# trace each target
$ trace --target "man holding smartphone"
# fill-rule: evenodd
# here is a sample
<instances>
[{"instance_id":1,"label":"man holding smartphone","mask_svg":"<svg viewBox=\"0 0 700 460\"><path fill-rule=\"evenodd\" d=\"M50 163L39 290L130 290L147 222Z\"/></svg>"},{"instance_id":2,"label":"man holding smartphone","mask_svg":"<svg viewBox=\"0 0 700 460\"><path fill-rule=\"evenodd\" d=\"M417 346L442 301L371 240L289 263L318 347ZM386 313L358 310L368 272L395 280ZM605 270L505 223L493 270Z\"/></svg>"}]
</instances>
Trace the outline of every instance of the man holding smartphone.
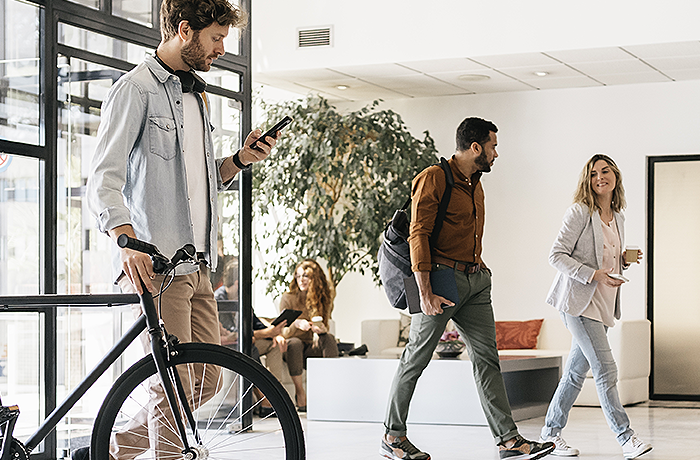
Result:
<instances>
[{"instance_id":1,"label":"man holding smartphone","mask_svg":"<svg viewBox=\"0 0 700 460\"><path fill-rule=\"evenodd\" d=\"M492 122L477 118L467 118L458 127L456 137L456 153L447 161L455 181L441 231L435 245L431 247L429 241L435 222L439 204L446 186L445 174L439 165L426 168L413 180L411 217L409 242L413 272L418 286L422 313L412 314L409 340L400 359L390 395L385 422L385 433L381 441L380 454L389 459L429 460L431 455L416 448L406 437L406 423L410 402L418 379L427 365L449 320L453 320L473 364L475 381L483 411L498 446L500 459L538 459L552 452L555 444L528 441L520 435L514 422L501 373L496 342L494 317L491 301L491 273L481 258L484 223L484 193L480 180L482 174L490 172L496 158L497 128ZM450 271L460 299L457 304L433 292L430 275L432 271ZM459 382L444 381L444 387L433 391L451 391L459 398ZM463 448L468 456L468 446Z\"/></svg>"},{"instance_id":2,"label":"man holding smartphone","mask_svg":"<svg viewBox=\"0 0 700 460\"><path fill-rule=\"evenodd\" d=\"M267 157L278 136L261 139L256 148L250 146L262 136L258 129L247 136L242 149L224 159L215 159L215 154L205 82L194 71L209 71L214 60L224 54L224 40L231 27L242 29L247 22L246 14L227 0L163 0L160 9L161 41L154 55L147 55L142 63L123 76L111 87L103 104L96 148L87 185L87 198L91 212L96 216L98 228L115 240L123 234L154 244L167 256L186 244L195 245L199 264L179 266L173 281L162 297L162 318L168 332L178 337L181 342L221 343L216 303L209 273L217 268L217 192L227 189L238 172ZM144 287L154 294L161 285L164 276L154 274L152 262L148 255L125 248L119 249L115 245L114 263L116 282L124 292L143 292ZM130 452L122 452L117 446L112 453L115 458L132 458L149 447L148 422L135 422L114 437L131 436L121 444L130 446ZM180 454L176 433L151 433L151 440L162 439L155 448ZM154 406L168 405L159 384L151 386ZM201 382L203 402L215 393L215 382ZM164 418L163 411L144 414L143 419ZM77 459L88 458L85 450L74 454ZM133 314L140 315L140 305L135 305ZM189 376L180 375L186 388Z\"/></svg>"}]
</instances>

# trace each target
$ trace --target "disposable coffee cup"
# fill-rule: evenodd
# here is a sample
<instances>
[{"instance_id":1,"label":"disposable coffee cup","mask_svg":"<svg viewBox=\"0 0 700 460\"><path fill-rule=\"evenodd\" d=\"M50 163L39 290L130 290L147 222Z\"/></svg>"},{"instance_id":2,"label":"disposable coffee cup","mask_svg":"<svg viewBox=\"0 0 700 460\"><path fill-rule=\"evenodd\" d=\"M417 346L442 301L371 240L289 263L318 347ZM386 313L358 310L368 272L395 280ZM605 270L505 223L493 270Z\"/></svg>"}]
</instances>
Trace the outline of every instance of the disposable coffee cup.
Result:
<instances>
[{"instance_id":1,"label":"disposable coffee cup","mask_svg":"<svg viewBox=\"0 0 700 460\"><path fill-rule=\"evenodd\" d=\"M626 251L625 257L625 261L627 264L636 263L638 259L639 249L637 246L627 246Z\"/></svg>"},{"instance_id":2,"label":"disposable coffee cup","mask_svg":"<svg viewBox=\"0 0 700 460\"><path fill-rule=\"evenodd\" d=\"M311 318L311 322L315 325L318 326L322 324L323 324L323 317L321 316L315 316Z\"/></svg>"}]
</instances>

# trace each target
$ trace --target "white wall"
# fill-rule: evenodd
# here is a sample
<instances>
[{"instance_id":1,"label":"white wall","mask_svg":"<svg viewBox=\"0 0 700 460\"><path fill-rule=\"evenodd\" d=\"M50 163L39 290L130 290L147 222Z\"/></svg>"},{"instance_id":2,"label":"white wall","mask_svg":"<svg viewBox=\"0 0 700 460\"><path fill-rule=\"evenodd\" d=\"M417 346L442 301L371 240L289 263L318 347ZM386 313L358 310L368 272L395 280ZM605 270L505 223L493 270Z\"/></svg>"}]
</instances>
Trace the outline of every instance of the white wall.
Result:
<instances>
[{"instance_id":1,"label":"white wall","mask_svg":"<svg viewBox=\"0 0 700 460\"><path fill-rule=\"evenodd\" d=\"M480 116L494 121L499 127L499 157L492 173L484 177L487 211L484 259L494 272L494 302L497 319L520 319L544 317L558 323L556 313L543 302L554 273L546 259L584 162L595 152L609 153L621 166L628 195L627 242L645 247L645 157L653 154L700 153L700 81L682 82L392 101L382 105L400 113L416 136L428 128L443 156L452 155L454 130L465 116ZM437 0L430 2L411 0L297 0L255 0L252 6L253 72L267 72L465 57L697 40L700 3L696 0L641 2L634 0L529 0L493 0L485 3L472 0ZM339 286L334 315L340 340L360 343L360 321L364 318L389 318L398 316L369 278L349 273ZM623 314L625 318L645 318L645 266L637 266L627 271L631 281L623 290ZM334 47L296 49L297 29L333 25ZM568 339L563 327L545 341L562 342Z\"/></svg>"},{"instance_id":2,"label":"white wall","mask_svg":"<svg viewBox=\"0 0 700 460\"><path fill-rule=\"evenodd\" d=\"M637 0L491 0L487 2L472 0L435 0L431 2L412 0L253 0L252 5L252 55L254 72L262 72L399 62L518 53L685 41L698 39L697 19L700 14L700 4L695 0L673 0L641 2ZM333 25L334 46L297 50L297 29Z\"/></svg>"},{"instance_id":3,"label":"white wall","mask_svg":"<svg viewBox=\"0 0 700 460\"><path fill-rule=\"evenodd\" d=\"M494 273L493 299L496 318L501 320L547 318L551 324L559 321L555 310L543 302L555 272L547 262L548 252L560 226L564 211L569 206L580 170L587 159L598 151L610 154L622 171L628 200L626 231L627 242L646 249L646 155L700 153L700 81L689 81L594 88L555 90L391 101L380 106L399 112L415 136L428 129L441 155L450 156L454 150L454 133L459 122L467 116L479 116L494 121L499 128L499 156L491 173L483 177L486 199L486 223L483 258ZM370 278L351 273L339 284L334 313L339 339L360 344L360 320L367 318L390 318L399 316L388 304L382 292L373 285ZM630 283L622 288L622 319L646 318L645 264L627 270ZM563 327L547 339L549 347L568 348L568 336Z\"/></svg>"}]
</instances>

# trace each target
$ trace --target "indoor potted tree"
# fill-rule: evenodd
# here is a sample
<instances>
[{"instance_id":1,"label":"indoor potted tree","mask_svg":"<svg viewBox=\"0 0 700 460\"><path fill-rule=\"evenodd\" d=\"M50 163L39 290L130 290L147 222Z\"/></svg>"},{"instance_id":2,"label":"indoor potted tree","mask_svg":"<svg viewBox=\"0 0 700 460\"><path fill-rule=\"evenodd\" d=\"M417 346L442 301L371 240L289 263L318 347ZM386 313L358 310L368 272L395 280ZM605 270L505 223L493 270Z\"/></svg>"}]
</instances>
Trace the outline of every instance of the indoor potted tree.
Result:
<instances>
[{"instance_id":1,"label":"indoor potted tree","mask_svg":"<svg viewBox=\"0 0 700 460\"><path fill-rule=\"evenodd\" d=\"M411 181L419 171L438 160L433 140L426 130L422 140L413 137L398 114L390 110L380 110L378 100L357 111L341 113L322 97L310 96L306 99L262 106L270 125L287 114L293 118L293 122L284 132L269 160L255 164L253 178L254 211L258 229L255 236L256 246L267 255L262 274L269 282L267 291L279 294L285 290L295 265L304 258L322 259L326 262L332 285L336 286L346 273L353 271L365 273L369 270L378 284L377 254L384 228L394 211L404 203L410 194Z\"/></svg>"}]
</instances>

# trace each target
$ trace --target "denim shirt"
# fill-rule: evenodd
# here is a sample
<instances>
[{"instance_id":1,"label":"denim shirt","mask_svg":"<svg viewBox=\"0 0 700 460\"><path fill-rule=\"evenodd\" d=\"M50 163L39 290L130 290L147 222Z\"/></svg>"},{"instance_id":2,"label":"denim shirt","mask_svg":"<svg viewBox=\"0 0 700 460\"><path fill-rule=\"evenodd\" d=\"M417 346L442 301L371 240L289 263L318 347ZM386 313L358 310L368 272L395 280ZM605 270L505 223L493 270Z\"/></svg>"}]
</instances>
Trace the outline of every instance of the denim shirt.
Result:
<instances>
[{"instance_id":1,"label":"denim shirt","mask_svg":"<svg viewBox=\"0 0 700 460\"><path fill-rule=\"evenodd\" d=\"M194 244L194 231L190 212L183 147L184 126L183 95L179 78L162 68L152 56L148 55L143 62L118 80L110 89L102 105L102 120L97 133L97 144L87 184L87 198L90 211L96 216L98 229L104 233L120 225L131 224L137 238L156 245L165 256L170 257L185 244ZM196 248L206 252L212 270L216 269L217 213L217 192L224 190L231 184L223 185L219 169L223 159L215 160L209 113L202 96L197 94L198 103L204 118L204 142L209 190L209 223L208 248ZM198 266L185 264L178 268L177 274L189 274L198 270ZM113 261L116 277L121 274L122 268L118 253L115 249Z\"/></svg>"}]
</instances>

